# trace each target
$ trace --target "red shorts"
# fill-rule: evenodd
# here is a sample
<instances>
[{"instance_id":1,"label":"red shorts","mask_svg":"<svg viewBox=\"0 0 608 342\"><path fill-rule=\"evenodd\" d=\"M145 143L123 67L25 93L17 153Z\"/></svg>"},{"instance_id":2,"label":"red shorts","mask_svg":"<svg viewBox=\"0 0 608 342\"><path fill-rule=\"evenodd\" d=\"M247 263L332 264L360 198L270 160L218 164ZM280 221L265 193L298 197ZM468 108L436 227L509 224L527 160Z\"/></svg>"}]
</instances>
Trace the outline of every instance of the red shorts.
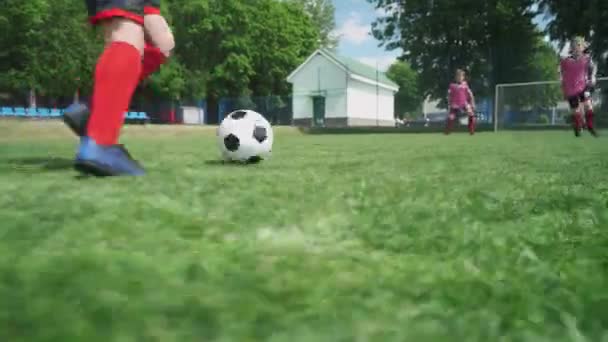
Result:
<instances>
[{"instance_id":1,"label":"red shorts","mask_svg":"<svg viewBox=\"0 0 608 342\"><path fill-rule=\"evenodd\" d=\"M99 21L116 17L121 17L129 19L143 25L143 16L149 14L160 14L160 0L85 0L87 6L89 17L89 21L94 25L99 23Z\"/></svg>"}]
</instances>

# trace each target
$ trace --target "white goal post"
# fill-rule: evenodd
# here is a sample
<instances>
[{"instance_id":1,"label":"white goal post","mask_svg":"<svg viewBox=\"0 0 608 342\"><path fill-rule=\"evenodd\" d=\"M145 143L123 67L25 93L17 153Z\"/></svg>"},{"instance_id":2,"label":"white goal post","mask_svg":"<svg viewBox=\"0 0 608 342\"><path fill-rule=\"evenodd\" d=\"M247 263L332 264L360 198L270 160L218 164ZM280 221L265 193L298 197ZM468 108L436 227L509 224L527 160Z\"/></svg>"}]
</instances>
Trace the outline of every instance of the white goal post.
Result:
<instances>
[{"instance_id":1,"label":"white goal post","mask_svg":"<svg viewBox=\"0 0 608 342\"><path fill-rule=\"evenodd\" d=\"M528 82L496 84L495 88L493 118L494 132L496 132L501 128L505 128L508 123L506 118L505 112L532 112L542 110L553 113L554 120L556 111L569 111L566 100L564 100L561 91L561 83L559 80L549 81ZM597 78L596 90L594 94L594 99L599 97L602 89L608 89L608 77ZM556 124L553 120L551 124Z\"/></svg>"}]
</instances>

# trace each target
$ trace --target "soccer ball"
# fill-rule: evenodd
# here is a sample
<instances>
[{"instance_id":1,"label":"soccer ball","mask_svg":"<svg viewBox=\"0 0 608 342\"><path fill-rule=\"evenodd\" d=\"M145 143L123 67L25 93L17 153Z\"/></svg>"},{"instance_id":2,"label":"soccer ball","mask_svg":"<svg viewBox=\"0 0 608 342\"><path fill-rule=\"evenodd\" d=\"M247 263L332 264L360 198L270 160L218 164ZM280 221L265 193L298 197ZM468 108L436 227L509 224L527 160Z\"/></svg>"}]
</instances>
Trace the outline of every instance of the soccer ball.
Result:
<instances>
[{"instance_id":1,"label":"soccer ball","mask_svg":"<svg viewBox=\"0 0 608 342\"><path fill-rule=\"evenodd\" d=\"M236 110L225 117L218 128L217 133L218 145L222 158L226 161L234 161L238 162L255 163L270 158L272 149L273 139L273 134L271 124L260 114L251 110Z\"/></svg>"}]
</instances>

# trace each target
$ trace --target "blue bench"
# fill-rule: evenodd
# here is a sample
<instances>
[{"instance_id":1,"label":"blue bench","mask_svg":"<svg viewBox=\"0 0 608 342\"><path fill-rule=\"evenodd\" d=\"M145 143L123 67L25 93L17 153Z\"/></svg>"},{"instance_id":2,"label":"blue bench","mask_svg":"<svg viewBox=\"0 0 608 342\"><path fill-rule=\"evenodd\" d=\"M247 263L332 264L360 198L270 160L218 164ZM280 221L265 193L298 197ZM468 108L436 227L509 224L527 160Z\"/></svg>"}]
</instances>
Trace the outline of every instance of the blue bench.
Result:
<instances>
[{"instance_id":1,"label":"blue bench","mask_svg":"<svg viewBox=\"0 0 608 342\"><path fill-rule=\"evenodd\" d=\"M15 116L20 117L25 117L26 115L26 111L24 107L15 107L14 110Z\"/></svg>"},{"instance_id":2,"label":"blue bench","mask_svg":"<svg viewBox=\"0 0 608 342\"><path fill-rule=\"evenodd\" d=\"M49 115L54 118L59 117L63 115L63 110L58 109L54 108L55 109L51 109Z\"/></svg>"},{"instance_id":3,"label":"blue bench","mask_svg":"<svg viewBox=\"0 0 608 342\"><path fill-rule=\"evenodd\" d=\"M130 112L125 112L125 120L129 122L139 122L143 123L148 122L149 118L145 112L141 112L129 111Z\"/></svg>"},{"instance_id":4,"label":"blue bench","mask_svg":"<svg viewBox=\"0 0 608 342\"><path fill-rule=\"evenodd\" d=\"M0 107L0 117L16 117L39 118L57 118L63 115L63 110L59 109L41 108L10 107Z\"/></svg>"},{"instance_id":5,"label":"blue bench","mask_svg":"<svg viewBox=\"0 0 608 342\"><path fill-rule=\"evenodd\" d=\"M49 118L50 116L50 110L46 108L38 108L37 115L40 117L45 118Z\"/></svg>"},{"instance_id":6,"label":"blue bench","mask_svg":"<svg viewBox=\"0 0 608 342\"><path fill-rule=\"evenodd\" d=\"M12 107L2 107L0 110L0 115L3 116L14 116L15 114Z\"/></svg>"},{"instance_id":7,"label":"blue bench","mask_svg":"<svg viewBox=\"0 0 608 342\"><path fill-rule=\"evenodd\" d=\"M64 109L50 108L36 108L14 107L0 107L0 117L4 117L11 116L15 117L34 118L58 118L62 116L64 112ZM136 122L146 122L150 119L145 112L127 111L129 112L125 112L125 119L129 121Z\"/></svg>"}]
</instances>

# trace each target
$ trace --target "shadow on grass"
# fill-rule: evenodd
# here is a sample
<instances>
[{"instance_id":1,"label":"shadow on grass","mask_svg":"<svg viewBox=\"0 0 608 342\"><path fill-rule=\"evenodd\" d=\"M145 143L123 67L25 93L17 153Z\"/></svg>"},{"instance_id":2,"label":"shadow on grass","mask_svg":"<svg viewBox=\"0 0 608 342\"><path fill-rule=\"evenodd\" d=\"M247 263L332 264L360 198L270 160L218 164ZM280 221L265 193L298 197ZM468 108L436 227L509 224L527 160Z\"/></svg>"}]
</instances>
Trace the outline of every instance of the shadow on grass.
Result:
<instances>
[{"instance_id":1,"label":"shadow on grass","mask_svg":"<svg viewBox=\"0 0 608 342\"><path fill-rule=\"evenodd\" d=\"M206 165L211 166L233 167L245 167L258 164L261 160L256 160L249 162L232 162L220 160L207 160L203 163Z\"/></svg>"},{"instance_id":2,"label":"shadow on grass","mask_svg":"<svg viewBox=\"0 0 608 342\"><path fill-rule=\"evenodd\" d=\"M45 157L24 157L22 158L11 158L0 161L0 171L21 171L25 172L54 171L61 171L68 170L73 168L73 160L65 158Z\"/></svg>"}]
</instances>

